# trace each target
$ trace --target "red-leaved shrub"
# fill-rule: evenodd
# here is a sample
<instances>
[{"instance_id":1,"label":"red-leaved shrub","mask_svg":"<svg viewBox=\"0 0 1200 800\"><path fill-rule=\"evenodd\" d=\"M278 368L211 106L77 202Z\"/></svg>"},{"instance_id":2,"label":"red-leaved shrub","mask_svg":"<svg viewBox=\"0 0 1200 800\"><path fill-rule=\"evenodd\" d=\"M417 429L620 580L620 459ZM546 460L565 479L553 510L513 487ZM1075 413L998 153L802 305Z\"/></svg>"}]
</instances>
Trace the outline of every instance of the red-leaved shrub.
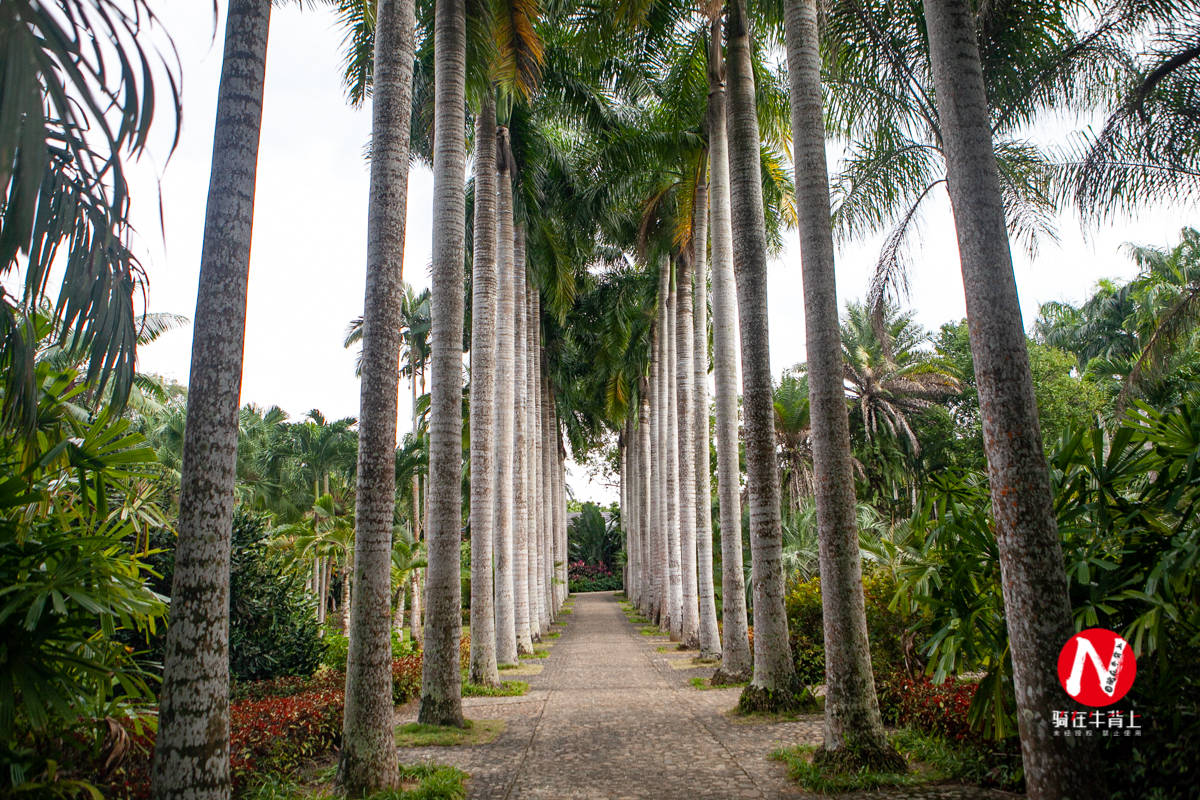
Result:
<instances>
[{"instance_id":1,"label":"red-leaved shrub","mask_svg":"<svg viewBox=\"0 0 1200 800\"><path fill-rule=\"evenodd\" d=\"M924 675L914 677L901 673L894 673L881 679L878 684L879 703L885 720L899 726L910 726L920 730L945 736L959 742L977 742L980 736L971 730L967 713L979 684L971 682L960 682L950 679L936 685Z\"/></svg>"},{"instance_id":2,"label":"red-leaved shrub","mask_svg":"<svg viewBox=\"0 0 1200 800\"><path fill-rule=\"evenodd\" d=\"M306 678L290 677L236 685L230 710L230 760L235 795L251 787L254 777L293 774L307 762L329 753L340 744L343 720L345 673L326 669ZM106 772L100 763L78 770L82 776L94 783L109 800L144 800L149 797L150 766L154 744L154 733L147 728L136 734L131 721L123 725L129 738L120 763ZM401 704L418 697L421 688L422 654L417 653L392 660L393 702ZM465 669L469 663L469 636L464 635L460 645L460 666Z\"/></svg>"}]
</instances>

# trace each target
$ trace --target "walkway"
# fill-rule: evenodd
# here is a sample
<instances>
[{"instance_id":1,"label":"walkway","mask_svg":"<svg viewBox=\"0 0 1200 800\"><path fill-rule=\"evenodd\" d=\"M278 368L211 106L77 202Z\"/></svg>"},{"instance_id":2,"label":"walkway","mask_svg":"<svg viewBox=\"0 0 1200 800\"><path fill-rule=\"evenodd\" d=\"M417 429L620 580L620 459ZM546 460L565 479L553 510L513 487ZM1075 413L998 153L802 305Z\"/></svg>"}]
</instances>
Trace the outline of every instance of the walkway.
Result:
<instances>
[{"instance_id":1,"label":"walkway","mask_svg":"<svg viewBox=\"0 0 1200 800\"><path fill-rule=\"evenodd\" d=\"M470 774L469 797L482 800L575 799L732 800L805 796L787 778L783 765L767 758L778 747L802 743L819 744L822 720L815 716L789 722L748 722L726 715L736 704L739 689L699 691L689 684L690 677L708 677L714 669L693 665L694 653L658 652L668 641L663 637L644 637L626 620L612 593L577 594L572 615L560 617L567 625L560 639L548 641L550 653L539 675L521 676L532 688L524 698L466 698L463 705L469 719L504 719L507 727L495 742L483 746L444 748L405 748L401 753L402 764L427 760L459 766ZM941 787L891 796L954 798L1012 797L963 787ZM401 710L402 721L415 720L414 704Z\"/></svg>"}]
</instances>

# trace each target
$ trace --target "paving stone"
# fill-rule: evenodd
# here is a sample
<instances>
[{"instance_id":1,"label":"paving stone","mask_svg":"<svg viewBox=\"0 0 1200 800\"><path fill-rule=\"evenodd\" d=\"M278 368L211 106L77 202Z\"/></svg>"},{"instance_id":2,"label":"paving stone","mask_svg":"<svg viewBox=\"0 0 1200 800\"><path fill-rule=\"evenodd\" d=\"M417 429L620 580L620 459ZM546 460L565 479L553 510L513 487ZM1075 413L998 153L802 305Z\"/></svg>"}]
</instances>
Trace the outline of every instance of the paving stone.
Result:
<instances>
[{"instance_id":1,"label":"paving stone","mask_svg":"<svg viewBox=\"0 0 1200 800\"><path fill-rule=\"evenodd\" d=\"M612 593L577 594L572 616L560 618L568 624L537 675L522 675L532 688L524 698L464 698L468 718L504 718L506 730L492 743L480 746L403 748L401 763L428 761L452 764L470 773L469 797L484 800L748 800L807 797L787 776L783 765L768 758L779 747L822 742L822 719L808 715L790 721L745 723L727 716L736 704L740 688L700 691L689 685L691 677L712 675L713 666L690 668L679 660L695 658L695 652L656 652L664 640L643 636L626 620ZM842 795L846 798L926 798L930 800L999 800L1013 795L961 786L934 787ZM400 722L416 720L415 703L399 710Z\"/></svg>"}]
</instances>

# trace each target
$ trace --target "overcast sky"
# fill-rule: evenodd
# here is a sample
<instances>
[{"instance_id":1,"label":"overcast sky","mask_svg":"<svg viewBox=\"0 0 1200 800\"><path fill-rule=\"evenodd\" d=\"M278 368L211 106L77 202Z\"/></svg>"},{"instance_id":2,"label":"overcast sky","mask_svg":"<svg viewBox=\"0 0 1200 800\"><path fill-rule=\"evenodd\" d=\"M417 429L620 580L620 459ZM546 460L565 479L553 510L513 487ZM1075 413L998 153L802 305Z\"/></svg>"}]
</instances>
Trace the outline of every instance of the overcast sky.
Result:
<instances>
[{"instance_id":1,"label":"overcast sky","mask_svg":"<svg viewBox=\"0 0 1200 800\"><path fill-rule=\"evenodd\" d=\"M369 108L350 109L340 82L340 35L333 12L323 7L302 11L292 5L274 8L271 24L252 246L242 403L281 406L295 418L316 407L330 419L357 415L359 400L353 353L341 347L346 327L363 309L368 171L363 155L370 128ZM149 309L194 315L224 19L215 38L211 4L204 2L159 3L163 22L174 40L182 66L184 118L179 146L165 166L168 139L132 170L133 217L140 236L135 245L149 274ZM1050 300L1081 301L1100 278L1130 277L1135 270L1119 250L1121 243L1165 244L1177 242L1181 226L1197 224L1195 208L1161 208L1087 233L1069 213L1060 218L1061 243L1045 242L1036 260L1014 252L1025 323L1028 328L1040 303ZM919 321L931 330L966 313L948 200L942 192L930 205L912 256L911 302ZM786 251L769 266L771 366L775 374L805 358L802 288L796 235L790 232ZM428 169L417 168L410 175L404 279L419 288L429 287L432 179ZM139 352L139 368L186 383L190 359L191 327L171 333ZM838 260L839 295L842 299L862 297L880 244L877 239L841 248ZM571 482L581 499L615 499L615 494L574 469ZM409 430L408 404L401 401L400 430Z\"/></svg>"}]
</instances>

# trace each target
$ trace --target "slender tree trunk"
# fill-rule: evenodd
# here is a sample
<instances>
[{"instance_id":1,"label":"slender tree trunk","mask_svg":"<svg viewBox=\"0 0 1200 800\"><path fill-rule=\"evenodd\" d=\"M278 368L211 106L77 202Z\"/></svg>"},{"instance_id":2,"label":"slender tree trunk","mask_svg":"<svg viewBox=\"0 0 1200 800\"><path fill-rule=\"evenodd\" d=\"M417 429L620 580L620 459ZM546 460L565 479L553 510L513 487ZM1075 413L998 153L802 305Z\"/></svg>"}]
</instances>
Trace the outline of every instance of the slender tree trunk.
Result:
<instances>
[{"instance_id":1,"label":"slender tree trunk","mask_svg":"<svg viewBox=\"0 0 1200 800\"><path fill-rule=\"evenodd\" d=\"M749 646L742 549L738 436L737 359L737 326L730 195L725 87L719 16L712 21L708 64L709 94L708 119L710 171L712 261L714 372L716 399L716 441L718 461L718 491L722 556L722 665L713 679L714 683L746 681L751 676L752 660Z\"/></svg>"},{"instance_id":2,"label":"slender tree trunk","mask_svg":"<svg viewBox=\"0 0 1200 800\"><path fill-rule=\"evenodd\" d=\"M1057 659L1061 648L1074 631L1062 558L1009 246L986 95L971 8L964 0L925 0L925 9L951 201L956 225L992 498L1028 796L1038 798L1090 797L1093 778L1091 749L1079 738L1053 736L1052 710L1064 703L1057 677Z\"/></svg>"},{"instance_id":3,"label":"slender tree trunk","mask_svg":"<svg viewBox=\"0 0 1200 800\"><path fill-rule=\"evenodd\" d=\"M625 425L625 444L626 472L624 476L624 505L622 511L626 536L626 562L628 575L625 590L627 600L636 606L639 583L638 568L638 516L637 491L638 454L635 409L630 406Z\"/></svg>"},{"instance_id":4,"label":"slender tree trunk","mask_svg":"<svg viewBox=\"0 0 1200 800\"><path fill-rule=\"evenodd\" d=\"M418 649L424 648L423 594L420 569L413 569L410 578L411 599L409 611L409 627L412 638Z\"/></svg>"},{"instance_id":5,"label":"slender tree trunk","mask_svg":"<svg viewBox=\"0 0 1200 800\"><path fill-rule=\"evenodd\" d=\"M868 644L859 547L838 311L820 76L820 54L815 0L789 0L785 16L795 165L795 179L805 299L806 336L819 541L826 671L825 756L854 762L852 766L903 769L905 763L887 742L877 701Z\"/></svg>"},{"instance_id":6,"label":"slender tree trunk","mask_svg":"<svg viewBox=\"0 0 1200 800\"><path fill-rule=\"evenodd\" d=\"M497 264L496 120L494 95L490 90L484 92L476 124L475 155L475 199L473 232L470 415L470 473L471 583L470 616L471 633L469 678L473 684L496 687L500 681L497 665L495 618L493 604L493 516L496 499L494 489L496 351Z\"/></svg>"},{"instance_id":7,"label":"slender tree trunk","mask_svg":"<svg viewBox=\"0 0 1200 800\"><path fill-rule=\"evenodd\" d=\"M668 468L666 454L669 425L666 411L669 394L666 378L669 315L668 302L670 277L668 264L664 261L660 267L657 333L655 337L654 385L653 389L655 434L656 512L657 518L655 623L664 628L669 626L670 599L669 564L670 553L669 536L669 517L667 505L668 484L667 480Z\"/></svg>"},{"instance_id":8,"label":"slender tree trunk","mask_svg":"<svg viewBox=\"0 0 1200 800\"><path fill-rule=\"evenodd\" d=\"M561 435L558 419L553 384L549 389L551 436L552 481L553 481L551 501L552 506L556 571L556 611L560 610L568 594L567 545L565 531L565 488L563 480L563 469Z\"/></svg>"},{"instance_id":9,"label":"slender tree trunk","mask_svg":"<svg viewBox=\"0 0 1200 800\"><path fill-rule=\"evenodd\" d=\"M551 399L550 380L548 373L548 360L544 348L541 355L543 380L541 386L542 421L543 427L539 449L542 460L542 470L544 494L541 509L541 520L546 555L543 561L544 601L547 607L547 627L554 619L557 613L554 589L556 551L554 533L554 518L553 514L554 486L552 474L553 462L551 449L552 437Z\"/></svg>"},{"instance_id":10,"label":"slender tree trunk","mask_svg":"<svg viewBox=\"0 0 1200 800\"><path fill-rule=\"evenodd\" d=\"M743 399L754 600L754 678L742 697L749 707L753 696L771 705L784 700L794 689L795 671L789 648L782 568L782 536L774 422L773 392L769 356L766 245L761 179L760 142L758 131L749 24L744 0L735 0L730 6L726 29L729 52L729 112L727 121L735 274L737 287L743 373Z\"/></svg>"},{"instance_id":11,"label":"slender tree trunk","mask_svg":"<svg viewBox=\"0 0 1200 800\"><path fill-rule=\"evenodd\" d=\"M700 656L704 659L718 659L721 655L720 639L717 619L713 578L711 496L709 429L707 290L708 276L707 244L708 234L708 184L702 179L696 187L693 217L692 258L694 263L693 342L693 435L696 538Z\"/></svg>"},{"instance_id":12,"label":"slender tree trunk","mask_svg":"<svg viewBox=\"0 0 1200 800\"><path fill-rule=\"evenodd\" d=\"M159 726L150 787L155 799L221 800L230 797L228 663L230 542L236 477L237 419L240 392L252 223L270 8L269 0L230 0L217 109L194 333L182 467L177 550L160 701Z\"/></svg>"},{"instance_id":13,"label":"slender tree trunk","mask_svg":"<svg viewBox=\"0 0 1200 800\"><path fill-rule=\"evenodd\" d=\"M538 569L540 555L538 522L539 516L538 475L540 460L536 456L540 436L538 429L538 409L540 405L537 375L537 329L538 325L535 299L536 289L527 279L526 300L526 335L527 347L526 370L527 414L527 434L526 445L528 498L527 513L527 534L528 550L527 573L529 605L530 632L533 639L540 641L542 631L538 584Z\"/></svg>"},{"instance_id":14,"label":"slender tree trunk","mask_svg":"<svg viewBox=\"0 0 1200 800\"><path fill-rule=\"evenodd\" d=\"M514 435L515 417L512 410L515 402L515 283L513 256L514 242L511 175L506 130L501 129L497 149L498 173L498 244L500 283L498 315L498 342L496 388L497 429L496 446L496 497L495 520L496 542L496 625L497 659L499 663L512 664L518 661L515 619L514 555Z\"/></svg>"},{"instance_id":15,"label":"slender tree trunk","mask_svg":"<svg viewBox=\"0 0 1200 800\"><path fill-rule=\"evenodd\" d=\"M664 420L667 428L665 445L667 497L668 572L669 594L668 628L672 641L682 641L683 590L682 579L680 523L680 467L678 391L676 364L677 350L676 344L677 290L673 279L667 302L667 318L664 336L666 340L664 363ZM663 268L671 269L668 261Z\"/></svg>"},{"instance_id":16,"label":"slender tree trunk","mask_svg":"<svg viewBox=\"0 0 1200 800\"><path fill-rule=\"evenodd\" d=\"M642 583L640 609L645 615L651 606L653 595L653 583L656 572L655 567L653 541L657 527L653 509L653 497L651 445L652 441L650 415L651 404L650 381L646 378L641 379L639 392L638 425L639 459L639 486L641 511L640 522L640 542L642 573Z\"/></svg>"},{"instance_id":17,"label":"slender tree trunk","mask_svg":"<svg viewBox=\"0 0 1200 800\"><path fill-rule=\"evenodd\" d=\"M528 351L526 301L526 286L527 266L524 259L517 252L517 227L514 223L514 314L515 318L514 359L514 398L513 411L515 415L514 458L514 613L518 654L529 654L533 651L528 579L529 543L528 446L529 442L527 365Z\"/></svg>"},{"instance_id":18,"label":"slender tree trunk","mask_svg":"<svg viewBox=\"0 0 1200 800\"><path fill-rule=\"evenodd\" d=\"M420 723L462 726L460 658L461 615L460 554L462 430L462 382L463 275L465 224L465 138L463 124L465 113L466 21L464 0L437 0L435 15L435 117L432 286L430 446L427 593L426 623L419 719Z\"/></svg>"},{"instance_id":19,"label":"slender tree trunk","mask_svg":"<svg viewBox=\"0 0 1200 800\"><path fill-rule=\"evenodd\" d=\"M679 527L681 582L681 642L690 649L699 649L699 620L696 537L696 485L694 451L695 446L694 381L693 361L694 349L692 274L692 256L684 252L677 261L678 268L676 293L677 313L675 328L677 405L679 468Z\"/></svg>"},{"instance_id":20,"label":"slender tree trunk","mask_svg":"<svg viewBox=\"0 0 1200 800\"><path fill-rule=\"evenodd\" d=\"M409 630L414 643L419 649L423 647L422 595L420 589L420 569L413 569L410 576L411 598L409 613ZM411 513L414 543L421 543L423 532L424 505L421 501L421 479L419 470L414 470L412 481ZM418 421L417 407L419 395L418 389L417 364L411 363L412 426L414 433L417 429Z\"/></svg>"},{"instance_id":21,"label":"slender tree trunk","mask_svg":"<svg viewBox=\"0 0 1200 800\"><path fill-rule=\"evenodd\" d=\"M342 581L340 607L344 630L349 641L352 633L350 626L352 577L354 570L354 555L353 550L347 550L346 555L347 560L342 570Z\"/></svg>"}]
</instances>

